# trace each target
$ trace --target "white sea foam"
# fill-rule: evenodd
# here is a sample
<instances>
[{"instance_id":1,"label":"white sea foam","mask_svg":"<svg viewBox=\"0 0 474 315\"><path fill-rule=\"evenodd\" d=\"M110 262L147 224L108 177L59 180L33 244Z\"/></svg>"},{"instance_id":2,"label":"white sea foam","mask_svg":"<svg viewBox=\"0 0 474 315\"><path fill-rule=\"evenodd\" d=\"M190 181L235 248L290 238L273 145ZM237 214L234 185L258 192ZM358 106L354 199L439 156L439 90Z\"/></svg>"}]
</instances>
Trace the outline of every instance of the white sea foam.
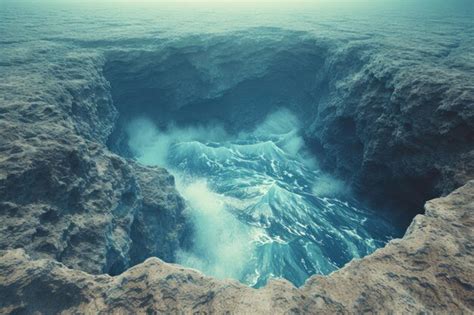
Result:
<instances>
[{"instance_id":1,"label":"white sea foam","mask_svg":"<svg viewBox=\"0 0 474 315\"><path fill-rule=\"evenodd\" d=\"M365 255L382 245L392 229L376 230L376 225L385 226L384 222L369 212L339 198L345 199L349 194L343 183L321 173L317 168L315 160L310 155L299 132L301 125L296 116L286 109L278 109L252 130L243 131L236 135L230 135L220 126L197 126L182 128L171 125L159 131L150 120L142 118L132 121L128 126L129 145L139 161L146 164L161 165L171 170L177 179L177 187L190 207L189 218L194 227L191 248L178 250L178 262L217 277L238 279L250 285L261 286L270 276L284 277L298 285L303 283L313 273L329 273L353 258Z\"/></svg>"}]
</instances>

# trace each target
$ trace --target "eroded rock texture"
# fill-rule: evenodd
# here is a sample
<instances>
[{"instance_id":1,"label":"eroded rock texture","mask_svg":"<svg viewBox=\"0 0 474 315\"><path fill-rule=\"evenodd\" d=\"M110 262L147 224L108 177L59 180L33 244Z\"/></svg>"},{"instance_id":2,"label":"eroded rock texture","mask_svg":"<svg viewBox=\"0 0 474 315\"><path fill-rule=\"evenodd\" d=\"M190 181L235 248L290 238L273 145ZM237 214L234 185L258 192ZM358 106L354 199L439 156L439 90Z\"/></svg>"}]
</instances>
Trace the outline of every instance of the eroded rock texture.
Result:
<instances>
[{"instance_id":1,"label":"eroded rock texture","mask_svg":"<svg viewBox=\"0 0 474 315\"><path fill-rule=\"evenodd\" d=\"M127 152L126 139L122 132L123 126L131 117L146 115L164 128L171 121L180 124L221 124L231 131L250 129L277 108L284 107L295 113L302 120L305 139L317 157L321 168L345 181L360 198L376 208L393 212L400 210L400 217L408 224L414 214L420 213L426 200L448 193L473 178L474 144L474 88L471 67L458 67L460 46L437 49L430 47L425 52L430 56L422 59L408 48L378 46L365 41L344 43L311 36L303 32L291 32L272 29L257 32L257 39L238 32L224 36L204 36L180 40L174 45L160 47L155 50L110 50L104 68L104 74L111 83L111 92L121 116L111 140L111 147L122 154Z\"/></svg>"},{"instance_id":2,"label":"eroded rock texture","mask_svg":"<svg viewBox=\"0 0 474 315\"><path fill-rule=\"evenodd\" d=\"M24 248L33 257L50 257L70 267L93 273L118 273L150 256L159 256L168 261L174 261L174 252L182 233L184 203L174 188L174 179L166 170L158 168L145 168L109 152L103 144L113 126L116 115L106 83L101 76L95 76L96 68L87 66L82 70L92 76L79 73L66 80L61 80L61 74L54 73L55 79L40 93L17 84L7 92L3 90L0 149L2 162L0 166L0 216L2 224L0 232L0 249ZM12 75L7 78L13 83L19 79ZM16 94L14 102L4 98ZM157 243L162 238L165 242Z\"/></svg>"},{"instance_id":3,"label":"eroded rock texture","mask_svg":"<svg viewBox=\"0 0 474 315\"><path fill-rule=\"evenodd\" d=\"M441 54L435 62L411 67L404 61L387 60L380 56L369 56L355 48L351 50L337 50L325 69L329 83L328 94L319 104L315 118L307 135L314 147L324 168L350 182L353 189L377 208L401 209L405 211L418 212L425 201L441 194L446 194L472 178L474 155L472 147L474 140L474 113L470 104L474 104L474 88L468 74L455 69L453 60Z\"/></svg>"},{"instance_id":4,"label":"eroded rock texture","mask_svg":"<svg viewBox=\"0 0 474 315\"><path fill-rule=\"evenodd\" d=\"M207 277L196 271L165 263L158 259L151 258L118 276L101 275L97 276L71 269L49 258L36 260L27 255L24 249L2 251L0 262L0 293L3 298L0 307L1 312L32 313L36 311L43 313L65 312L70 313L195 313L273 313L277 314L288 313L298 314L305 313L376 313L380 312L415 313L419 312L470 313L474 311L474 297L473 276L474 264L472 244L474 240L474 180L446 197L432 200L426 204L426 214L417 216L403 239L390 242L386 247L363 259L352 262L342 269L326 277L316 276L310 278L304 286L298 289L285 281L273 280L263 289L253 289L232 281L220 281Z\"/></svg>"}]
</instances>

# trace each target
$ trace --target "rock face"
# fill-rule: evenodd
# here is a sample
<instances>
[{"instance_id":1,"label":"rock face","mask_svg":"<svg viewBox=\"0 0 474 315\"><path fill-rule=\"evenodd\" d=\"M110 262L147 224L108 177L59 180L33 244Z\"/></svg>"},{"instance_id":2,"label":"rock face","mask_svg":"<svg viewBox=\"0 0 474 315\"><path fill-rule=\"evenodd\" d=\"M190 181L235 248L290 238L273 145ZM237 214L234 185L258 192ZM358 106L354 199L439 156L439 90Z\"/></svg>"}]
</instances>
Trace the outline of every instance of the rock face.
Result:
<instances>
[{"instance_id":1,"label":"rock face","mask_svg":"<svg viewBox=\"0 0 474 315\"><path fill-rule=\"evenodd\" d=\"M173 248L177 248L179 237L182 231L184 203L175 190L173 177L164 170L157 168L147 168L145 173L142 166L127 162L120 157L105 152L97 144L78 139L73 143L65 136L60 146L54 141L45 148L35 148L36 153L24 155L21 160L11 159L12 164L26 163L24 167L17 172L10 172L6 178L0 181L2 233L1 248L23 248L36 257L51 257L72 268L76 268L93 273L119 273L134 263L142 261L147 257L158 255L169 261L173 261ZM162 236L164 243L157 243Z\"/></svg>"},{"instance_id":2,"label":"rock face","mask_svg":"<svg viewBox=\"0 0 474 315\"><path fill-rule=\"evenodd\" d=\"M401 209L412 213L418 211L426 200L449 192L473 178L474 144L474 112L471 107L474 102L474 87L466 72L452 71L453 60L443 59L434 64L428 63L414 67L404 67L396 60L388 61L379 56L366 56L363 51L354 49L350 51L342 50L335 53L325 69L329 83L328 93L319 103L315 117L307 136L325 169L350 182L353 189L378 208Z\"/></svg>"},{"instance_id":3,"label":"rock face","mask_svg":"<svg viewBox=\"0 0 474 315\"><path fill-rule=\"evenodd\" d=\"M458 68L455 48L440 52L430 52L431 56L424 59L402 58L394 51L382 46L376 49L366 42L343 43L313 38L304 33L278 30L266 30L256 40L240 33L224 36L203 36L198 39L185 40L154 50L113 50L108 53L103 73L111 83L111 92L121 116L111 142L113 148L122 153L128 152L120 126L133 116L145 115L163 126L172 121L185 124L206 124L218 122L230 130L242 131L253 126L277 108L284 107L295 113L302 120L305 139L316 155L323 169L348 183L355 192L375 208L392 211L400 210L407 221L421 211L426 200L448 193L474 177L474 109L474 91L472 67ZM452 51L452 58L444 57Z\"/></svg>"},{"instance_id":4,"label":"rock face","mask_svg":"<svg viewBox=\"0 0 474 315\"><path fill-rule=\"evenodd\" d=\"M49 93L39 94L34 90L22 90L22 84L16 86L18 96L13 107L3 100L0 127L2 131L0 177L0 216L2 223L0 234L0 249L22 248L34 258L49 257L61 262L67 266L91 273L104 273L117 274L150 256L158 256L168 261L174 261L174 252L182 235L184 203L176 191L173 178L166 170L158 168L145 168L111 153L105 148L103 142L111 131L116 115L106 85L101 76L91 76L79 83L76 75L69 81L58 82ZM60 101L53 106L48 105L53 95ZM94 74L97 69L86 67L85 72ZM10 95L13 91L2 91L2 95Z\"/></svg>"},{"instance_id":5,"label":"rock face","mask_svg":"<svg viewBox=\"0 0 474 315\"><path fill-rule=\"evenodd\" d=\"M474 240L474 180L447 196L427 202L425 215L417 215L403 239L390 242L386 247L361 260L354 261L329 276L315 276L309 279L304 286L298 289L285 281L273 280L266 287L256 290L232 281L220 281L206 277L196 271L165 263L153 257L115 277L104 275L96 276L71 269L49 258L36 260L27 255L23 249L1 251L0 268L0 293L3 298L0 307L1 313L59 313L180 313L273 313L277 314L344 313L372 313L387 312L414 313L421 312L466 313L474 312L474 265L472 244Z\"/></svg>"}]
</instances>

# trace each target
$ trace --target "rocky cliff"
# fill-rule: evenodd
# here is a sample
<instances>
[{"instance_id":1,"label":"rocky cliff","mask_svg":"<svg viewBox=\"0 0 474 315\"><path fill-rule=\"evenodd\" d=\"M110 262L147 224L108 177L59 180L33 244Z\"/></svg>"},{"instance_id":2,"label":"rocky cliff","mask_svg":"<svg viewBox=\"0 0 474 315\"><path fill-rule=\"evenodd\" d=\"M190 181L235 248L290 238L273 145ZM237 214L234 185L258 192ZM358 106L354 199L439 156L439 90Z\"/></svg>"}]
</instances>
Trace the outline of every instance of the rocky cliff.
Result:
<instances>
[{"instance_id":1,"label":"rocky cliff","mask_svg":"<svg viewBox=\"0 0 474 315\"><path fill-rule=\"evenodd\" d=\"M192 123L218 123L233 131L249 130L276 108L284 107L295 113L303 122L304 137L318 160L321 168L346 182L358 196L372 207L397 213L406 226L415 214L420 213L426 200L448 193L473 178L474 110L474 87L470 68L460 68L458 57L460 46L455 45L426 51L429 56L422 59L409 48L403 49L361 41L343 43L339 41L311 37L306 33L271 29L254 31L259 35L258 40L238 32L224 36L203 36L198 39L186 38L174 44L152 50L109 50L104 68L104 75L111 84L111 92L120 116L117 127L108 144L115 150L123 154L127 152L126 140L121 132L125 123L132 117L145 115L164 127L170 121L184 125Z\"/></svg>"},{"instance_id":2,"label":"rocky cliff","mask_svg":"<svg viewBox=\"0 0 474 315\"><path fill-rule=\"evenodd\" d=\"M353 189L375 207L389 209L402 209L409 212L419 212L426 200L451 191L473 177L474 144L474 113L469 104L474 104L474 87L471 80L462 71L458 71L447 51L430 61L419 65L409 64L409 60L398 60L378 55L368 55L357 46L349 49L337 50L324 71L329 82L328 94L319 102L313 122L307 136L320 160L322 167L348 181Z\"/></svg>"},{"instance_id":3,"label":"rocky cliff","mask_svg":"<svg viewBox=\"0 0 474 315\"><path fill-rule=\"evenodd\" d=\"M50 257L70 267L93 273L104 273L117 274L150 256L159 256L168 261L174 261L174 253L183 234L184 215L184 202L175 190L173 177L164 169L142 166L113 154L106 149L103 144L113 126L116 112L113 107L106 83L93 67L84 67L81 73L74 73L69 80L54 79L52 88L40 93L36 90L27 89L20 83L8 91L2 89L1 150L2 162L0 168L0 215L2 223L0 245L1 249L23 248L35 258ZM12 101L4 98L17 92L18 96ZM7 78L14 85L15 79L12 75Z\"/></svg>"},{"instance_id":4,"label":"rocky cliff","mask_svg":"<svg viewBox=\"0 0 474 315\"><path fill-rule=\"evenodd\" d=\"M0 268L0 293L3 298L0 307L2 313L112 313L122 314L135 313L220 313L297 314L322 313L326 314L343 313L373 313L386 312L407 313L430 312L453 313L470 313L474 311L473 286L473 275L474 265L472 244L474 240L474 180L447 196L427 202L425 215L417 215L403 239L390 242L386 247L361 260L353 261L342 269L328 276L314 276L302 287L297 289L285 281L275 279L262 289L253 289L232 281L220 281L207 277L196 271L165 263L157 258L151 258L117 276L101 275L95 276L81 271L68 268L63 264L49 258L32 259L23 248L1 251Z\"/></svg>"}]
</instances>

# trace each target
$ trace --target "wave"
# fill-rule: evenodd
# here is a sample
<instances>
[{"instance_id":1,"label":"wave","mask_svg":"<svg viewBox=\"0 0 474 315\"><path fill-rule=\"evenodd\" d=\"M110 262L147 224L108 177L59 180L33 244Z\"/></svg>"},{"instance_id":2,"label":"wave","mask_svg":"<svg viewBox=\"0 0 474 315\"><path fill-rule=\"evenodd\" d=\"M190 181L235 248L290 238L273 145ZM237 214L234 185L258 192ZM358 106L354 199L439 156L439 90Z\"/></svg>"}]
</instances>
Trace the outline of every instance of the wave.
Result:
<instances>
[{"instance_id":1,"label":"wave","mask_svg":"<svg viewBox=\"0 0 474 315\"><path fill-rule=\"evenodd\" d=\"M191 249L178 252L178 262L219 278L234 278L249 285L257 287L264 285L269 278L282 277L299 286L312 274L327 274L339 268L352 259L364 256L382 246L397 233L394 227L373 212L362 207L341 188L342 184L319 171L307 153L299 134L299 123L293 114L286 110L280 110L270 115L258 128L233 136L226 133L219 127L205 127L181 129L173 127L165 131L158 131L151 122L135 124L130 134L130 146L139 160L148 164L161 164L171 170L177 178L177 187L188 203L191 210L189 215L194 227Z\"/></svg>"}]
</instances>

